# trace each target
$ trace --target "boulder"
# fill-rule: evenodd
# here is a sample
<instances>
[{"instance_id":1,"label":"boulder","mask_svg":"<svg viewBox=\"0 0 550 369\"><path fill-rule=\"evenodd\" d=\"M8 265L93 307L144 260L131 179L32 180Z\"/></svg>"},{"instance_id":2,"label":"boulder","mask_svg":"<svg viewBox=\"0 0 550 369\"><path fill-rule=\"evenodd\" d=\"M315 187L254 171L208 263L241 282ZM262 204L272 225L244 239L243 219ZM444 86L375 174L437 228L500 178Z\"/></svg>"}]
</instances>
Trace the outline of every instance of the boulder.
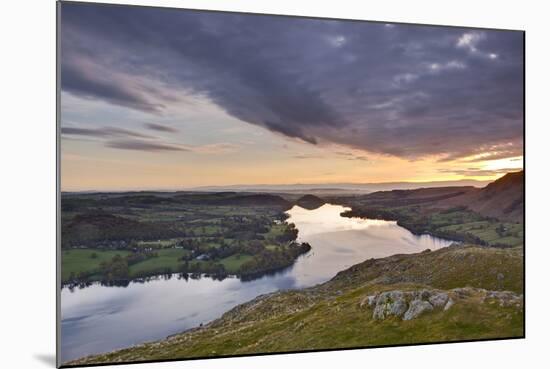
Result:
<instances>
[{"instance_id":1,"label":"boulder","mask_svg":"<svg viewBox=\"0 0 550 369\"><path fill-rule=\"evenodd\" d=\"M452 307L453 304L454 306L454 302L453 300L449 298L447 302L444 307L444 311L446 311Z\"/></svg>"},{"instance_id":2,"label":"boulder","mask_svg":"<svg viewBox=\"0 0 550 369\"><path fill-rule=\"evenodd\" d=\"M428 300L433 307L443 307L447 302L449 298L448 294L443 292L439 292L432 295L428 298Z\"/></svg>"},{"instance_id":3,"label":"boulder","mask_svg":"<svg viewBox=\"0 0 550 369\"><path fill-rule=\"evenodd\" d=\"M395 290L397 291L390 291L381 293L377 296L376 301L376 305L374 309L373 316L374 319L384 319L392 315L395 316L400 317L404 314L407 309L407 303L405 298L405 294L401 291Z\"/></svg>"},{"instance_id":4,"label":"boulder","mask_svg":"<svg viewBox=\"0 0 550 369\"><path fill-rule=\"evenodd\" d=\"M410 302L408 310L404 313L403 320L411 320L416 318L425 312L433 310L433 306L427 301L419 300L418 299Z\"/></svg>"},{"instance_id":5,"label":"boulder","mask_svg":"<svg viewBox=\"0 0 550 369\"><path fill-rule=\"evenodd\" d=\"M371 307L375 304L377 295L369 295L371 296L367 296L361 300L360 304L360 308L365 307L363 306L367 305L370 307Z\"/></svg>"},{"instance_id":6,"label":"boulder","mask_svg":"<svg viewBox=\"0 0 550 369\"><path fill-rule=\"evenodd\" d=\"M404 299L400 299L393 302L391 307L390 310L390 314L395 316L400 317L407 311L408 307L407 303Z\"/></svg>"}]
</instances>

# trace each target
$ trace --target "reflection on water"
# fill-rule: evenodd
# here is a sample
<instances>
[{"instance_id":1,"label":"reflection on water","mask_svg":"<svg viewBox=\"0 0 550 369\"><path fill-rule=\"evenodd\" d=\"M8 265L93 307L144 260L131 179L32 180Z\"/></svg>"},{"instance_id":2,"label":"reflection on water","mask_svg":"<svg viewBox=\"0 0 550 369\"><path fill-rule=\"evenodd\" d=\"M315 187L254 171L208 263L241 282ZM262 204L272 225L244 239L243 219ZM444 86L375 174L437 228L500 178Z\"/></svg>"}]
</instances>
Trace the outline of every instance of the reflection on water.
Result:
<instances>
[{"instance_id":1,"label":"reflection on water","mask_svg":"<svg viewBox=\"0 0 550 369\"><path fill-rule=\"evenodd\" d=\"M299 231L299 241L311 243L312 250L299 258L293 266L281 272L245 282L233 277L218 281L204 277L200 279L159 278L146 283L131 282L127 287L111 287L95 284L86 288L70 290L66 287L61 291L62 325L62 362L87 355L118 349L147 341L160 339L207 322L220 316L226 311L259 295L283 289L302 288L326 281L334 276L337 272L370 258L384 257L399 253L413 253L448 246L451 242L427 235L416 236L392 221L340 217L345 207L327 204L314 210L307 210L296 206L288 211L289 216L288 222L294 223Z\"/></svg>"}]
</instances>

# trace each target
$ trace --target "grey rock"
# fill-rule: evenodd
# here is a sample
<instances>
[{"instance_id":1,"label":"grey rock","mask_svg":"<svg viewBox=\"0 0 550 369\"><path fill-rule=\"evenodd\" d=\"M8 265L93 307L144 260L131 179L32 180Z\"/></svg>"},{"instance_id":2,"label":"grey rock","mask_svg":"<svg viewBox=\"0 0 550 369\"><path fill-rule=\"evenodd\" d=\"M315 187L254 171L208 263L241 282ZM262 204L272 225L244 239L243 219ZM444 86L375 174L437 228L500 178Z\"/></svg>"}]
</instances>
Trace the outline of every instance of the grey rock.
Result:
<instances>
[{"instance_id":1,"label":"grey rock","mask_svg":"<svg viewBox=\"0 0 550 369\"><path fill-rule=\"evenodd\" d=\"M407 310L408 306L405 300L404 299L400 299L395 301L392 305L390 309L390 314L399 317L403 315Z\"/></svg>"},{"instance_id":2,"label":"grey rock","mask_svg":"<svg viewBox=\"0 0 550 369\"><path fill-rule=\"evenodd\" d=\"M423 299L427 299L431 296L431 292L427 290L422 290L421 293L421 298Z\"/></svg>"},{"instance_id":3,"label":"grey rock","mask_svg":"<svg viewBox=\"0 0 550 369\"><path fill-rule=\"evenodd\" d=\"M501 281L502 280L504 279L504 275L502 273L498 273L497 276L497 280Z\"/></svg>"},{"instance_id":4,"label":"grey rock","mask_svg":"<svg viewBox=\"0 0 550 369\"><path fill-rule=\"evenodd\" d=\"M375 304L376 300L376 295L370 295L372 296L367 296L367 302L369 306L373 306Z\"/></svg>"},{"instance_id":5,"label":"grey rock","mask_svg":"<svg viewBox=\"0 0 550 369\"><path fill-rule=\"evenodd\" d=\"M384 319L392 315L399 317L403 315L407 309L406 294L401 291L395 290L397 291L392 291L384 292L378 295L376 299L376 305L374 309L373 316L374 319Z\"/></svg>"},{"instance_id":6,"label":"grey rock","mask_svg":"<svg viewBox=\"0 0 550 369\"><path fill-rule=\"evenodd\" d=\"M452 299L448 299L448 300L444 307L444 311L446 311L452 307L454 305L454 301Z\"/></svg>"},{"instance_id":7,"label":"grey rock","mask_svg":"<svg viewBox=\"0 0 550 369\"><path fill-rule=\"evenodd\" d=\"M414 300L409 304L409 308L405 313L403 317L403 320L411 320L416 318L425 312L434 310L433 309L433 307L429 302L421 300Z\"/></svg>"},{"instance_id":8,"label":"grey rock","mask_svg":"<svg viewBox=\"0 0 550 369\"><path fill-rule=\"evenodd\" d=\"M386 304L377 304L374 310L373 315L373 319L381 320L386 318L387 307Z\"/></svg>"},{"instance_id":9,"label":"grey rock","mask_svg":"<svg viewBox=\"0 0 550 369\"><path fill-rule=\"evenodd\" d=\"M456 288L452 290L456 296L456 297L460 298L464 298L472 296L476 291L476 289L469 287L464 287L462 288Z\"/></svg>"},{"instance_id":10,"label":"grey rock","mask_svg":"<svg viewBox=\"0 0 550 369\"><path fill-rule=\"evenodd\" d=\"M523 303L523 295L518 295L513 292L507 291L487 291L486 295L486 299L499 301L498 302L500 306L516 306L520 307Z\"/></svg>"},{"instance_id":11,"label":"grey rock","mask_svg":"<svg viewBox=\"0 0 550 369\"><path fill-rule=\"evenodd\" d=\"M411 298L414 300L426 300L431 296L431 292L428 290L422 289L424 290L421 290L415 291L411 293Z\"/></svg>"},{"instance_id":12,"label":"grey rock","mask_svg":"<svg viewBox=\"0 0 550 369\"><path fill-rule=\"evenodd\" d=\"M428 301L435 307L443 307L447 302L449 298L448 294L443 292L439 292L432 295L428 298Z\"/></svg>"},{"instance_id":13,"label":"grey rock","mask_svg":"<svg viewBox=\"0 0 550 369\"><path fill-rule=\"evenodd\" d=\"M375 304L377 295L369 295L371 296L367 296L361 300L360 305L359 303L360 308L364 307L365 305L369 305L367 306L371 307Z\"/></svg>"}]
</instances>

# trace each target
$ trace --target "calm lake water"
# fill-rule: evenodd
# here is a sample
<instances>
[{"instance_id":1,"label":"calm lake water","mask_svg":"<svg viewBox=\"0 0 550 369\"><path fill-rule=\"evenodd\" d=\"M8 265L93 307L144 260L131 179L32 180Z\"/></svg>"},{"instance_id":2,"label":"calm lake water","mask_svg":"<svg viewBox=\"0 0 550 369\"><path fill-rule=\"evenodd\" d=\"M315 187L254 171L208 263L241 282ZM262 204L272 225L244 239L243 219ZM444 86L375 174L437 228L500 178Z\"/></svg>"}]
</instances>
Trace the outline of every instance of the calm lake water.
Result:
<instances>
[{"instance_id":1,"label":"calm lake water","mask_svg":"<svg viewBox=\"0 0 550 369\"><path fill-rule=\"evenodd\" d=\"M338 205L326 204L318 209L308 210L295 206L287 212L290 216L288 222L294 223L299 231L298 240L311 243L312 250L299 258L293 266L276 274L245 282L234 277L219 281L204 277L198 280L190 279L180 279L175 275L169 279L161 278L144 283L132 282L126 287L108 287L97 284L84 288L71 290L63 287L61 294L62 328L61 356L63 362L88 355L110 351L148 341L161 339L167 336L211 321L238 304L248 301L259 295L283 289L291 289L307 287L329 280L339 271L370 258L384 257L400 253L413 253L422 251L428 248L433 250L450 245L449 241L426 235L416 236L392 221L340 217L341 213L348 209Z\"/></svg>"}]
</instances>

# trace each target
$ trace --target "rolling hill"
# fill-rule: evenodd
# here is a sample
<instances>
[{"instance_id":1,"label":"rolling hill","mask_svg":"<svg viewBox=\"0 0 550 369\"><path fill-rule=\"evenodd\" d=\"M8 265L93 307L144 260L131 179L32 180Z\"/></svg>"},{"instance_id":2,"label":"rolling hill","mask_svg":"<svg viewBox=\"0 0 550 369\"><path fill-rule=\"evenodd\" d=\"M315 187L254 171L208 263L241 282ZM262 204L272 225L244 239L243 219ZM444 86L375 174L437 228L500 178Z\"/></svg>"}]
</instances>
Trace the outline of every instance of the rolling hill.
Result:
<instances>
[{"instance_id":1,"label":"rolling hill","mask_svg":"<svg viewBox=\"0 0 550 369\"><path fill-rule=\"evenodd\" d=\"M439 207L449 208L457 206L465 206L470 209L483 215L507 221L515 222L519 223L523 222L524 190L524 171L509 173L495 181L480 189L475 188L461 195L439 201L435 206Z\"/></svg>"}]
</instances>

